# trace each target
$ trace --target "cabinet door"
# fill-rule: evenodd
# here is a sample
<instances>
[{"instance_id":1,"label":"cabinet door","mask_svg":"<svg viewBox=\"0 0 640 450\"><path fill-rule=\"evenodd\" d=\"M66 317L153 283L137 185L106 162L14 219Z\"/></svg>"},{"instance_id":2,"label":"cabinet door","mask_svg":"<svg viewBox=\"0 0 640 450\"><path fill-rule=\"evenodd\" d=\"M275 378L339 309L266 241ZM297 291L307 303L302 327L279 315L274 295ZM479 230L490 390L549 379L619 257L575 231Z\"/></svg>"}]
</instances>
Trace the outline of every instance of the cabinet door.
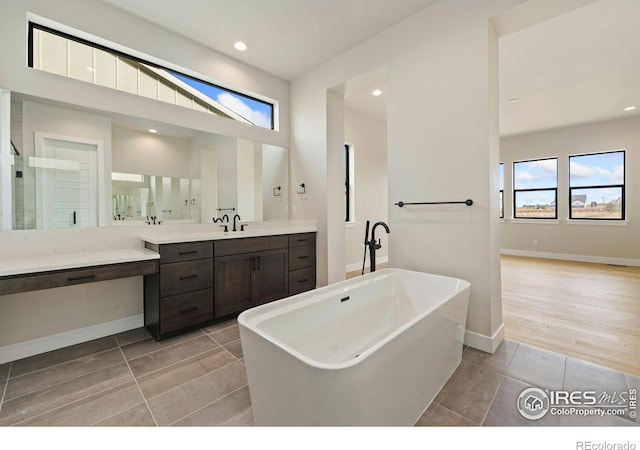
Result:
<instances>
[{"instance_id":1,"label":"cabinet door","mask_svg":"<svg viewBox=\"0 0 640 450\"><path fill-rule=\"evenodd\" d=\"M242 311L253 306L252 295L252 268L254 262L251 255L238 255L219 257L215 257L215 276L214 287L215 291L214 304L214 310L215 318Z\"/></svg>"},{"instance_id":2,"label":"cabinet door","mask_svg":"<svg viewBox=\"0 0 640 450\"><path fill-rule=\"evenodd\" d=\"M253 275L255 304L258 305L286 297L288 294L288 249L281 249L279 250L267 251L254 254L255 261Z\"/></svg>"}]
</instances>

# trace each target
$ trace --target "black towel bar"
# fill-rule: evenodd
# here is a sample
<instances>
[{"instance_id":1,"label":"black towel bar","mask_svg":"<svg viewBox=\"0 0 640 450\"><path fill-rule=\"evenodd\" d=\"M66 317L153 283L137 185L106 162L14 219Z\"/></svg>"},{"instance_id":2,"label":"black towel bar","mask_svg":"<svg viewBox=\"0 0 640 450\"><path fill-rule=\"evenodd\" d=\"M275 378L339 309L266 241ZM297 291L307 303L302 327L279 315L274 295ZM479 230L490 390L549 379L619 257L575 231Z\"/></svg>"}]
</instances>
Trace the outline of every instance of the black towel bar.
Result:
<instances>
[{"instance_id":1,"label":"black towel bar","mask_svg":"<svg viewBox=\"0 0 640 450\"><path fill-rule=\"evenodd\" d=\"M468 199L464 201L460 201L438 202L415 202L409 203L400 201L394 204L397 206L402 207L406 205L427 205L450 204L464 204L468 206L470 206L473 204L473 200L469 199Z\"/></svg>"}]
</instances>

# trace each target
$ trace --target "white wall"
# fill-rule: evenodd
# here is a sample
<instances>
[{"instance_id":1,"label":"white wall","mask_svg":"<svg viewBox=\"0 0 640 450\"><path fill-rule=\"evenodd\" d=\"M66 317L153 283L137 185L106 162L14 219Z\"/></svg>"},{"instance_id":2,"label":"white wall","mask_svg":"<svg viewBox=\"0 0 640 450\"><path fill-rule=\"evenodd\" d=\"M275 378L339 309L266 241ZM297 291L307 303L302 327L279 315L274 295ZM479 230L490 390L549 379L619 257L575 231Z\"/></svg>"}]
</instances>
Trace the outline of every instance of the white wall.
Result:
<instances>
[{"instance_id":1,"label":"white wall","mask_svg":"<svg viewBox=\"0 0 640 450\"><path fill-rule=\"evenodd\" d=\"M489 18L523 2L518 0L440 1L293 81L291 88L292 128L291 134L292 186L304 180L309 186L306 199L294 197L291 205L297 209L297 218L318 219L318 281L320 285L332 282L331 271L342 262L330 249L342 243L332 237L340 227L344 236L342 204L333 204L331 186L340 186L342 160L332 158L333 144L342 131L333 121L329 89L361 74L383 66L388 67L388 120L389 226L389 259L392 266L459 277L469 280L472 284L467 327L472 345L491 350L500 339L501 319L500 283L497 187L498 138L497 81L497 38ZM398 201L459 201L468 198L475 200L472 208L461 205L408 208L400 209L392 204Z\"/></svg>"},{"instance_id":2,"label":"white wall","mask_svg":"<svg viewBox=\"0 0 640 450\"><path fill-rule=\"evenodd\" d=\"M138 174L182 178L189 178L191 174L191 151L190 140L151 134L113 126L112 131L112 166L114 172L133 173Z\"/></svg>"},{"instance_id":3,"label":"white wall","mask_svg":"<svg viewBox=\"0 0 640 450\"><path fill-rule=\"evenodd\" d=\"M217 202L219 207L225 210L217 212L216 217L221 217L226 213L231 219L237 210L238 206L237 202L238 196L238 185L237 178L238 174L237 141L236 139L219 136L214 137L214 148L217 161L217 172L218 194ZM227 210L235 207L236 211Z\"/></svg>"},{"instance_id":4,"label":"white wall","mask_svg":"<svg viewBox=\"0 0 640 450\"><path fill-rule=\"evenodd\" d=\"M551 257L640 265L640 211L638 200L640 192L640 119L637 115L632 117L517 136L501 138L501 160L505 165L505 221L500 227L502 250L507 253L526 254ZM569 221L568 188L568 155L615 150L626 149L626 223L615 222ZM519 219L516 223L511 220L513 208L512 197L512 165L514 161L534 159L546 157L558 157L558 221L547 224L536 221ZM538 245L533 244L534 239L538 241Z\"/></svg>"},{"instance_id":5,"label":"white wall","mask_svg":"<svg viewBox=\"0 0 640 450\"><path fill-rule=\"evenodd\" d=\"M256 173L255 167L256 153L254 149L254 143L240 138L237 142L236 156L237 160L237 177L236 181L237 189L237 209L232 216L236 213L245 221L256 221L256 198L255 194L256 188L256 181L255 177ZM262 201L262 196L260 196L260 204ZM257 186L261 186L260 182Z\"/></svg>"},{"instance_id":6,"label":"white wall","mask_svg":"<svg viewBox=\"0 0 640 450\"><path fill-rule=\"evenodd\" d=\"M262 186L263 204L263 220L287 220L289 216L288 200L289 196L288 169L288 150L285 148L264 144L262 147L262 170L263 182ZM275 191L275 193L281 195L274 195L274 191L277 186L281 187L280 191Z\"/></svg>"},{"instance_id":7,"label":"white wall","mask_svg":"<svg viewBox=\"0 0 640 450\"><path fill-rule=\"evenodd\" d=\"M365 224L367 220L371 220L371 226L378 221L388 222L388 190L387 157L387 142L386 123L351 109L344 109L345 142L353 146L354 156L355 188L354 198L355 202L355 211L354 224L346 224L345 241L347 271L361 269L364 250L364 242ZM389 239L393 238L394 234L388 235L379 227L376 231L376 238L380 238L383 247L375 253L378 262L388 257L388 251ZM369 254L365 266L369 266Z\"/></svg>"}]
</instances>

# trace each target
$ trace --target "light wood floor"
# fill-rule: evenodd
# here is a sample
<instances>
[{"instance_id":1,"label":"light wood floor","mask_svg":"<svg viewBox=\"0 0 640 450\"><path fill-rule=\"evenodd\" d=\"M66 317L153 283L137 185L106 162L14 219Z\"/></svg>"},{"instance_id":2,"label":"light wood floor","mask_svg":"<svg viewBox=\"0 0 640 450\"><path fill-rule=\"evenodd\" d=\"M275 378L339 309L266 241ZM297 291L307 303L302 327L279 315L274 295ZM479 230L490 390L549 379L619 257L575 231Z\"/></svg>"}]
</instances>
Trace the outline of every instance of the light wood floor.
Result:
<instances>
[{"instance_id":1,"label":"light wood floor","mask_svg":"<svg viewBox=\"0 0 640 450\"><path fill-rule=\"evenodd\" d=\"M640 268L509 256L502 256L502 304L506 338L512 340L536 346L636 375L640 375Z\"/></svg>"},{"instance_id":2,"label":"light wood floor","mask_svg":"<svg viewBox=\"0 0 640 450\"><path fill-rule=\"evenodd\" d=\"M506 339L539 347L622 371L640 377L640 268L510 256L502 256L502 305ZM360 275L360 271L347 273L347 279Z\"/></svg>"}]
</instances>

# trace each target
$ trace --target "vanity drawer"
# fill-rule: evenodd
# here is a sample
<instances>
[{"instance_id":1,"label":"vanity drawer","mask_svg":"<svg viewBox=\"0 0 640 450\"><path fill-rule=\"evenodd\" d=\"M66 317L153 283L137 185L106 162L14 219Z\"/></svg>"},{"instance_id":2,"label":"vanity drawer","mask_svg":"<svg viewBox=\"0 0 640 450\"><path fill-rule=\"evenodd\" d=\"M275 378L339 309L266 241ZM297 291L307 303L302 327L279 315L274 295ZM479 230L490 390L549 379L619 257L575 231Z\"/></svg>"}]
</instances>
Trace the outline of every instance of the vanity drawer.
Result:
<instances>
[{"instance_id":1,"label":"vanity drawer","mask_svg":"<svg viewBox=\"0 0 640 450\"><path fill-rule=\"evenodd\" d=\"M160 297L164 297L213 287L213 258L167 264L160 265Z\"/></svg>"},{"instance_id":2,"label":"vanity drawer","mask_svg":"<svg viewBox=\"0 0 640 450\"><path fill-rule=\"evenodd\" d=\"M292 270L299 269L307 267L315 266L316 261L316 250L315 246L305 246L303 247L294 247L289 249L289 269Z\"/></svg>"},{"instance_id":3,"label":"vanity drawer","mask_svg":"<svg viewBox=\"0 0 640 450\"><path fill-rule=\"evenodd\" d=\"M209 321L213 319L213 289L205 289L199 291L168 297L161 299L160 312L160 332L165 333Z\"/></svg>"},{"instance_id":4,"label":"vanity drawer","mask_svg":"<svg viewBox=\"0 0 640 450\"><path fill-rule=\"evenodd\" d=\"M214 242L215 248L215 256L217 257L263 251L280 249L288 247L288 239L286 235L279 235L275 236L270 236L247 238L243 238L219 240Z\"/></svg>"},{"instance_id":5,"label":"vanity drawer","mask_svg":"<svg viewBox=\"0 0 640 450\"><path fill-rule=\"evenodd\" d=\"M315 266L296 270L289 271L289 295L293 295L310 290L315 289L316 285L316 269Z\"/></svg>"},{"instance_id":6,"label":"vanity drawer","mask_svg":"<svg viewBox=\"0 0 640 450\"><path fill-rule=\"evenodd\" d=\"M0 295L18 293L81 284L142 275L151 275L158 271L158 261L141 261L135 262L96 266L79 269L70 269L4 277L0 281Z\"/></svg>"},{"instance_id":7,"label":"vanity drawer","mask_svg":"<svg viewBox=\"0 0 640 450\"><path fill-rule=\"evenodd\" d=\"M316 246L316 233L301 233L297 234L289 235L288 239L288 243L290 248L294 247L305 246Z\"/></svg>"},{"instance_id":8,"label":"vanity drawer","mask_svg":"<svg viewBox=\"0 0 640 450\"><path fill-rule=\"evenodd\" d=\"M161 258L161 264L164 264L191 260L209 258L213 257L213 242L209 241L203 242L194 242L170 244L166 244L160 245L159 251Z\"/></svg>"}]
</instances>

